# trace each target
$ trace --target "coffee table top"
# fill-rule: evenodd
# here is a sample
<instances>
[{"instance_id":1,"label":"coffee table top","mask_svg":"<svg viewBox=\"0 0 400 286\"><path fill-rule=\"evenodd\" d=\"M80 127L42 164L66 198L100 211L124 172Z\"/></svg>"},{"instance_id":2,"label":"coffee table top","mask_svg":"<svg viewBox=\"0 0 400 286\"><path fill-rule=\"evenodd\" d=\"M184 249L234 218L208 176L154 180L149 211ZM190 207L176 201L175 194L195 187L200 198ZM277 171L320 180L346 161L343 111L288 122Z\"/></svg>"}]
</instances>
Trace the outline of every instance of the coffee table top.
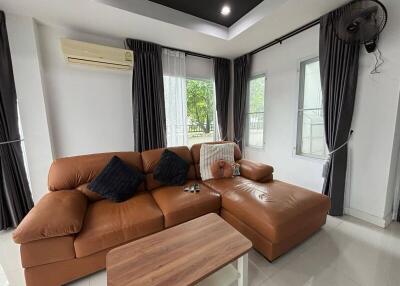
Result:
<instances>
[{"instance_id":1,"label":"coffee table top","mask_svg":"<svg viewBox=\"0 0 400 286\"><path fill-rule=\"evenodd\" d=\"M193 220L132 242L112 250L107 254L107 274L108 286L157 286L166 286L170 285L179 286L193 285L245 254L251 249L252 243L240 233L216 214L209 214Z\"/></svg>"}]
</instances>

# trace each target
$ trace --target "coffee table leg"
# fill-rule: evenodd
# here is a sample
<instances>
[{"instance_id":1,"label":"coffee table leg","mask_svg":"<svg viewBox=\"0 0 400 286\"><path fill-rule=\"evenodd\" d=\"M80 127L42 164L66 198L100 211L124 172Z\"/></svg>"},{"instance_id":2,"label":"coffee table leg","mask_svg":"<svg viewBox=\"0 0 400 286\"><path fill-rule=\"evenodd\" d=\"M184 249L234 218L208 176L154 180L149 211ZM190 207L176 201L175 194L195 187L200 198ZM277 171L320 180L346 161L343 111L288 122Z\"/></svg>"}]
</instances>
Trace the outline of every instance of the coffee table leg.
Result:
<instances>
[{"instance_id":1,"label":"coffee table leg","mask_svg":"<svg viewBox=\"0 0 400 286\"><path fill-rule=\"evenodd\" d=\"M247 286L248 284L248 255L246 252L246 254L239 258L238 261L238 270L240 274L240 277L238 282L238 286Z\"/></svg>"}]
</instances>

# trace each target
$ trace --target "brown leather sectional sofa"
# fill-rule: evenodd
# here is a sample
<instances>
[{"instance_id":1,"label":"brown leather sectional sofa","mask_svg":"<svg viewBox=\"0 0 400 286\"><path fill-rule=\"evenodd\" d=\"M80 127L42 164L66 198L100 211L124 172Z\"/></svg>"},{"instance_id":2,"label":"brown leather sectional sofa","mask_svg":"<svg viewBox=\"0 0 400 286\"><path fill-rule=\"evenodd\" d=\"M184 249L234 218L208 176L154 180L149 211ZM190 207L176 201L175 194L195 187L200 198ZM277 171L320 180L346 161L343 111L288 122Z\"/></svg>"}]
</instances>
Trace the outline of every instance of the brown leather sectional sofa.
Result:
<instances>
[{"instance_id":1,"label":"brown leather sectional sofa","mask_svg":"<svg viewBox=\"0 0 400 286\"><path fill-rule=\"evenodd\" d=\"M235 147L235 159L241 163L241 176L227 179L212 180L201 182L198 164L200 145L194 145L190 150L186 147L168 148L190 163L188 178L190 182L199 182L202 190L197 194L183 192L182 187L171 187L161 186L153 177L153 171L164 149L152 150L141 153L133 152L105 153L58 159L52 164L49 174L49 193L40 200L14 232L14 241L20 244L21 259L25 272L26 285L31 286L61 285L105 268L107 251L115 247L211 212L219 213L222 217L252 241L255 248L271 261L286 252L318 230L325 223L330 204L328 197L311 191L272 179L272 167L247 160L242 160L239 148ZM115 154L128 164L135 167L146 174L146 181L132 198L122 203L114 203L107 200L92 201L77 189L83 187L97 176Z\"/></svg>"}]
</instances>

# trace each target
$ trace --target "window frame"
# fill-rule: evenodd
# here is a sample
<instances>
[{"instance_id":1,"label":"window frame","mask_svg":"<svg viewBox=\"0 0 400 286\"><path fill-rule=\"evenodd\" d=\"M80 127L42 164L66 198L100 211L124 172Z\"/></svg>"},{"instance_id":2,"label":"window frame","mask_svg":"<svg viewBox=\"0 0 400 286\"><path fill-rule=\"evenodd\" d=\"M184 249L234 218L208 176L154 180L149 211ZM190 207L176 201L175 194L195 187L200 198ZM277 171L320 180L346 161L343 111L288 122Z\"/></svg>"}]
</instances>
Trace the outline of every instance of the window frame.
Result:
<instances>
[{"instance_id":1,"label":"window frame","mask_svg":"<svg viewBox=\"0 0 400 286\"><path fill-rule=\"evenodd\" d=\"M246 148L254 149L257 150L264 150L266 143L265 128L266 120L265 122L266 112L266 98L267 78L266 73L260 73L262 74L257 74L250 77L248 86L247 91L246 107L245 118L245 140L244 144ZM250 134L249 129L249 122L248 118L250 105L250 82L253 80L261 78L264 77L264 101L263 122L263 142L262 146L258 146L250 145L249 142L249 138Z\"/></svg>"},{"instance_id":2,"label":"window frame","mask_svg":"<svg viewBox=\"0 0 400 286\"><path fill-rule=\"evenodd\" d=\"M321 160L325 160L329 157L327 153L326 156L321 156L302 152L302 147L303 123L304 101L305 75L305 67L309 64L319 62L319 56L315 56L309 58L303 59L299 61L299 82L298 101L296 110L297 114L296 113L297 118L296 139L295 153L297 157L298 156L313 159ZM323 109L323 106L320 107Z\"/></svg>"}]
</instances>

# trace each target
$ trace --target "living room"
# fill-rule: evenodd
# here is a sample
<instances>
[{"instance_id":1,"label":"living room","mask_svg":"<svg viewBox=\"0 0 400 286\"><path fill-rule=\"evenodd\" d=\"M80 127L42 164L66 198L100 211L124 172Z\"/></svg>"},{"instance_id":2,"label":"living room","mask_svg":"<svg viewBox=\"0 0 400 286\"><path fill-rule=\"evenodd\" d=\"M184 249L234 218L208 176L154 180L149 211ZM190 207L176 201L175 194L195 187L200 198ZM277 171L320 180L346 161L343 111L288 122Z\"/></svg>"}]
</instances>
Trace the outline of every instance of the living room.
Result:
<instances>
[{"instance_id":1,"label":"living room","mask_svg":"<svg viewBox=\"0 0 400 286\"><path fill-rule=\"evenodd\" d=\"M399 285L400 242L400 178L398 166L400 155L400 40L398 36L400 2L395 0L306 0L198 1L48 0L26 1L0 0L0 55L1 59L0 90L2 126L0 148L2 179L0 202L0 285L356 285ZM107 172L133 171L128 181L135 186L129 194L117 192L121 182ZM104 193L104 185L113 186Z\"/></svg>"}]
</instances>

